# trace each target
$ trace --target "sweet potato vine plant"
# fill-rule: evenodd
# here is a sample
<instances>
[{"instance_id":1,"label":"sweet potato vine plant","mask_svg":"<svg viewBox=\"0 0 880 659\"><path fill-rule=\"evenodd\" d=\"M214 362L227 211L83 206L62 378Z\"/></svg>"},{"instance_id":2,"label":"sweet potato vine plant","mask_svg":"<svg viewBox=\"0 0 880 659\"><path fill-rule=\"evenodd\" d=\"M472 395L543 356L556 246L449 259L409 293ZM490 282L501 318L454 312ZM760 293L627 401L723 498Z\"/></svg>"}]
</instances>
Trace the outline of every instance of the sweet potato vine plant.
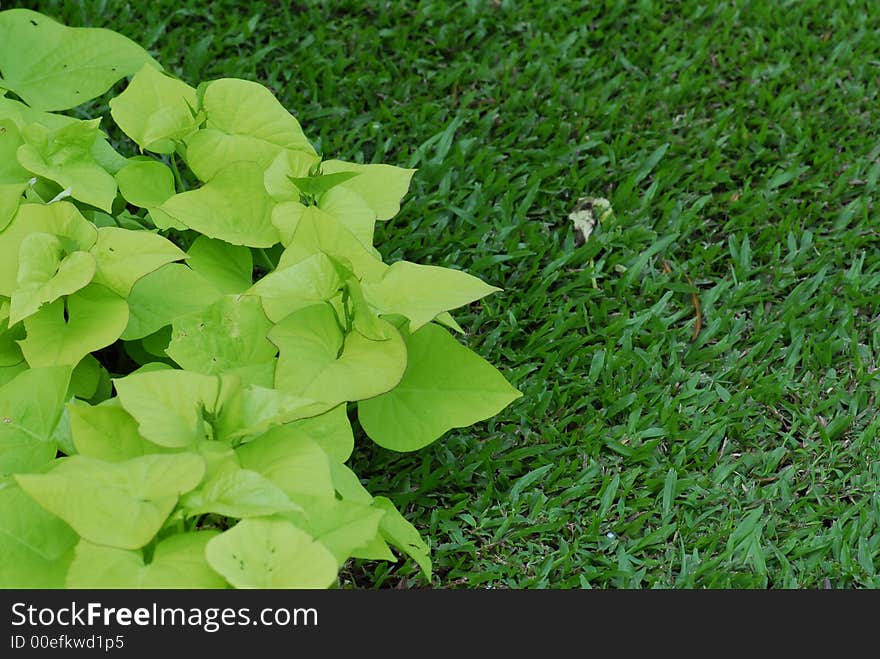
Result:
<instances>
[{"instance_id":1,"label":"sweet potato vine plant","mask_svg":"<svg viewBox=\"0 0 880 659\"><path fill-rule=\"evenodd\" d=\"M348 411L376 444L397 451L419 450L449 430L491 417L520 395L495 369L449 334L460 329L448 312L498 290L463 272L402 261L386 265L373 245L374 224L395 216L414 170L320 158L297 122L263 85L229 77L192 87L167 73L144 49L117 33L102 29L66 27L32 10L0 11L0 587L189 587L329 587L348 558L396 560L389 545L412 557L430 577L429 547L387 498L371 495L346 465L354 444ZM109 102L111 119L139 148L132 158L117 153L99 127L102 119L82 120L63 113L105 93L124 77L128 86Z\"/></svg>"}]
</instances>

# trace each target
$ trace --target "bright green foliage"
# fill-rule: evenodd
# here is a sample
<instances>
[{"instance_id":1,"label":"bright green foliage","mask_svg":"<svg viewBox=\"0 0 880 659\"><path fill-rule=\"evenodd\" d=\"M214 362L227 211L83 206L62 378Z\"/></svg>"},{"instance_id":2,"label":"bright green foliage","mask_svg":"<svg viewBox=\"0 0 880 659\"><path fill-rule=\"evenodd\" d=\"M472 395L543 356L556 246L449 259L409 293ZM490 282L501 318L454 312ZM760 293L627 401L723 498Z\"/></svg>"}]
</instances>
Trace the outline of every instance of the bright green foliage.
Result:
<instances>
[{"instance_id":1,"label":"bright green foliage","mask_svg":"<svg viewBox=\"0 0 880 659\"><path fill-rule=\"evenodd\" d=\"M123 36L111 31L97 28L68 28L32 10L7 10L0 15L0 70L3 76L0 80L0 87L13 91L33 108L44 110L67 110L105 93L117 80L134 73L145 64L158 66L145 50Z\"/></svg>"},{"instance_id":2,"label":"bright green foliage","mask_svg":"<svg viewBox=\"0 0 880 659\"><path fill-rule=\"evenodd\" d=\"M192 244L187 253L187 264L219 291L225 294L241 293L250 288L253 282L253 256L251 250L242 246L237 246L200 235Z\"/></svg>"},{"instance_id":3,"label":"bright green foliage","mask_svg":"<svg viewBox=\"0 0 880 659\"><path fill-rule=\"evenodd\" d=\"M163 72L147 53L120 35L97 29L66 28L32 11L0 11L0 85L11 97L0 96L0 556L0 586L94 588L329 587L348 559L397 560L391 547L412 558L430 579L429 546L386 497L373 498L350 468L355 434L348 417L357 409L363 430L380 445L403 451L426 446L448 430L491 417L519 395L495 369L451 337L439 324L457 327L449 312L499 290L463 272L401 261L387 266L373 243L375 226L396 214L415 170L321 159L295 119L262 84L226 78L193 87ZM111 147L95 120L45 112L72 108L101 94L122 77L132 77L123 93L110 100L110 116L133 143L126 158Z\"/></svg>"},{"instance_id":4,"label":"bright green foliage","mask_svg":"<svg viewBox=\"0 0 880 659\"><path fill-rule=\"evenodd\" d=\"M43 368L32 368L21 373L0 388L0 477L13 473L26 473L37 469L54 459L57 447L52 433L61 418L71 373L70 367L54 366Z\"/></svg>"},{"instance_id":5,"label":"bright green foliage","mask_svg":"<svg viewBox=\"0 0 880 659\"><path fill-rule=\"evenodd\" d=\"M166 353L184 369L207 374L221 373L272 362L278 350L266 337L272 326L264 312L259 298L255 296L229 295L223 297L202 311L174 320L172 338Z\"/></svg>"},{"instance_id":6,"label":"bright green foliage","mask_svg":"<svg viewBox=\"0 0 880 659\"><path fill-rule=\"evenodd\" d=\"M143 149L157 153L174 153L176 142L183 139L196 130L200 122L196 116L195 109L198 104L195 90L181 81L168 76L149 65L145 65L133 78L124 92L110 101L111 115L119 127L136 143Z\"/></svg>"},{"instance_id":7,"label":"bright green foliage","mask_svg":"<svg viewBox=\"0 0 880 659\"><path fill-rule=\"evenodd\" d=\"M128 297L134 284L147 274L170 262L184 258L185 254L171 242L161 236L145 231L135 231L114 227L100 227L98 231L97 242L91 251L98 265L94 281L107 287L123 297Z\"/></svg>"},{"instance_id":8,"label":"bright green foliage","mask_svg":"<svg viewBox=\"0 0 880 659\"><path fill-rule=\"evenodd\" d=\"M57 588L63 586L74 548L80 537L66 523L46 510L14 484L7 480L0 485L0 554L4 558L0 563L0 588Z\"/></svg>"},{"instance_id":9,"label":"bright green foliage","mask_svg":"<svg viewBox=\"0 0 880 659\"><path fill-rule=\"evenodd\" d=\"M257 247L271 247L279 242L278 232L271 222L272 203L263 183L263 170L256 163L249 161L236 161L216 172L212 180L196 190L181 193L167 200L159 209L185 226L209 237L220 239L233 244Z\"/></svg>"},{"instance_id":10,"label":"bright green foliage","mask_svg":"<svg viewBox=\"0 0 880 659\"><path fill-rule=\"evenodd\" d=\"M276 374L276 385L279 389L335 405L341 402L368 399L390 390L401 380L407 363L407 351L399 332L389 323L382 321L381 338L376 341L361 334L356 328L345 334L332 307L326 303L307 307L291 314L273 328L269 337L280 349Z\"/></svg>"},{"instance_id":11,"label":"bright green foliage","mask_svg":"<svg viewBox=\"0 0 880 659\"><path fill-rule=\"evenodd\" d=\"M305 136L298 122L277 100L268 89L254 82L235 79L221 79L206 84L200 89L201 109L207 118L204 127L186 140L186 156L188 164L201 181L210 181L224 164L239 161L255 162L262 171L284 150L300 151L314 155L315 151Z\"/></svg>"},{"instance_id":12,"label":"bright green foliage","mask_svg":"<svg viewBox=\"0 0 880 659\"><path fill-rule=\"evenodd\" d=\"M281 520L253 519L241 521L232 529L211 540L207 546L207 559L210 565L232 585L241 588L326 588L334 582L339 565L333 555L325 546L291 523Z\"/></svg>"},{"instance_id":13,"label":"bright green foliage","mask_svg":"<svg viewBox=\"0 0 880 659\"><path fill-rule=\"evenodd\" d=\"M46 474L20 474L15 477L21 488L46 509L65 521L84 538L94 543L129 549L142 548L155 536L177 503L179 495L193 489L203 478L205 466L202 458L193 454L149 455L118 462L106 462L82 456L73 456L58 460Z\"/></svg>"},{"instance_id":14,"label":"bright green foliage","mask_svg":"<svg viewBox=\"0 0 880 659\"><path fill-rule=\"evenodd\" d=\"M208 565L205 555L205 547L210 540L218 534L214 531L199 531L173 535L157 544L151 562L145 565L142 552L125 550L93 544L82 539L74 550L74 557L67 575L65 585L69 588L127 589L136 588L159 589L199 588L214 589L226 587L226 582Z\"/></svg>"},{"instance_id":15,"label":"bright green foliage","mask_svg":"<svg viewBox=\"0 0 880 659\"><path fill-rule=\"evenodd\" d=\"M99 118L93 121L74 123L55 130L50 130L39 124L32 124L26 127L22 133L25 142L17 149L16 156L22 167L33 174L55 183L73 198L109 212L117 191L116 183L111 173L107 172L95 158L92 151L99 136Z\"/></svg>"},{"instance_id":16,"label":"bright green foliage","mask_svg":"<svg viewBox=\"0 0 880 659\"><path fill-rule=\"evenodd\" d=\"M421 448L452 428L467 426L494 415L521 395L490 364L461 345L443 328L432 324L424 327L407 338L406 345L407 362L405 373L397 386L382 394L360 402L358 406L358 416L365 431L381 446L400 451L409 451Z\"/></svg>"},{"instance_id":17,"label":"bright green foliage","mask_svg":"<svg viewBox=\"0 0 880 659\"><path fill-rule=\"evenodd\" d=\"M22 241L19 251L19 268L17 278L18 287L11 297L9 321L12 325L37 312L44 303L52 302L63 296L72 294L84 287L94 278L96 267L95 259L89 253L77 250L67 254L61 239L56 235L44 233L30 233Z\"/></svg>"},{"instance_id":18,"label":"bright green foliage","mask_svg":"<svg viewBox=\"0 0 880 659\"><path fill-rule=\"evenodd\" d=\"M129 310L124 299L109 289L99 284L90 285L44 307L38 312L23 321L28 336L19 342L26 359L31 366L49 366L55 364L75 365L88 354L109 346L120 337L129 320Z\"/></svg>"},{"instance_id":19,"label":"bright green foliage","mask_svg":"<svg viewBox=\"0 0 880 659\"><path fill-rule=\"evenodd\" d=\"M138 157L134 157L116 173L116 180L121 195L128 202L141 208L154 209L160 206L175 194L173 171L162 163L153 159Z\"/></svg>"},{"instance_id":20,"label":"bright green foliage","mask_svg":"<svg viewBox=\"0 0 880 659\"><path fill-rule=\"evenodd\" d=\"M460 307L500 290L486 284L477 278L460 271L434 266L423 266L404 261L398 261L389 268L378 282L364 282L363 287L364 294L371 305L381 312L402 315L410 319L409 329L414 332L443 312Z\"/></svg>"}]
</instances>

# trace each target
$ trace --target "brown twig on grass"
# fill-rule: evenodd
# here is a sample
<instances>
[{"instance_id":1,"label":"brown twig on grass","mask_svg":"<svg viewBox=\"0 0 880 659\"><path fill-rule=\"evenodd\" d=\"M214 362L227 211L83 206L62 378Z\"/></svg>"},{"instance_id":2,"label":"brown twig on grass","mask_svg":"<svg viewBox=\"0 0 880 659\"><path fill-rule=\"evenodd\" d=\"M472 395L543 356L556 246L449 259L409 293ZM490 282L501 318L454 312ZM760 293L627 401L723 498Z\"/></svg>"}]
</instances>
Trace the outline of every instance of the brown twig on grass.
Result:
<instances>
[{"instance_id":1,"label":"brown twig on grass","mask_svg":"<svg viewBox=\"0 0 880 659\"><path fill-rule=\"evenodd\" d=\"M691 292L691 300L695 313L695 322L691 339L693 342L697 338L702 328L702 311L700 302L696 292L696 287L687 272L683 272L689 284L693 290ZM668 262L664 260L663 263L663 269L667 274L672 272L672 269Z\"/></svg>"}]
</instances>

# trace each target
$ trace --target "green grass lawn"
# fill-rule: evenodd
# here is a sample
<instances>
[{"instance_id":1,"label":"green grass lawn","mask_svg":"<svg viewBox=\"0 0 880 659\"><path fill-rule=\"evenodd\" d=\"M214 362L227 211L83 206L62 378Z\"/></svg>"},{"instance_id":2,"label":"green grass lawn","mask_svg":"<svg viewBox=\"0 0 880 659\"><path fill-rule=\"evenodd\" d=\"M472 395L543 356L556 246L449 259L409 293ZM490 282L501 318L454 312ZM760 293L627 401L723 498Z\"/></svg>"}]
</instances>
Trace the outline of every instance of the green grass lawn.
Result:
<instances>
[{"instance_id":1,"label":"green grass lawn","mask_svg":"<svg viewBox=\"0 0 880 659\"><path fill-rule=\"evenodd\" d=\"M457 315L470 346L502 370L525 396L489 422L450 434L420 453L400 456L362 443L355 467L373 493L389 495L432 543L436 587L880 587L880 375L880 222L875 204L880 182L880 17L868 0L607 2L196 2L189 0L81 2L20 2L71 24L110 27L142 43L169 69L191 83L227 75L255 79L271 87L327 156L420 168L402 210L376 237L384 257L462 268L506 290ZM361 587L424 587L413 563L350 565L342 580ZM608 197L615 213L580 247L567 217L579 196Z\"/></svg>"}]
</instances>

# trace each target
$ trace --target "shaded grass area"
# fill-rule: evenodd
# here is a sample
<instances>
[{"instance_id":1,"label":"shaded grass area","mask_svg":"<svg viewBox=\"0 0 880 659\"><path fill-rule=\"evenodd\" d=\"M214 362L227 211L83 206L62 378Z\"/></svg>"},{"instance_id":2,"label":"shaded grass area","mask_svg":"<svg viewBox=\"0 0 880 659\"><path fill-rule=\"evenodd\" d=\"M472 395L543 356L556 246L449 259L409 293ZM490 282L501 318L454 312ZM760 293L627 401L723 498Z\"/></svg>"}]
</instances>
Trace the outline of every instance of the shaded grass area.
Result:
<instances>
[{"instance_id":1,"label":"shaded grass area","mask_svg":"<svg viewBox=\"0 0 880 659\"><path fill-rule=\"evenodd\" d=\"M355 466L372 492L389 494L432 542L438 587L880 587L880 417L877 413L880 294L880 222L874 201L880 178L880 124L877 120L877 77L880 72L880 19L870 2L574 2L263 3L160 1L140 2L21 2L71 24L110 27L146 45L164 65L191 83L227 75L258 80L271 87L327 156L420 168L400 215L381 230L376 242L386 257L463 268L506 290L455 316L468 331L467 344L503 370L525 396L495 419L447 436L419 454L400 456L361 443ZM361 586L424 586L413 564L352 564L343 580ZM567 217L579 196L607 196L615 214L579 247ZM702 311L699 332L694 337L697 296Z\"/></svg>"}]
</instances>

